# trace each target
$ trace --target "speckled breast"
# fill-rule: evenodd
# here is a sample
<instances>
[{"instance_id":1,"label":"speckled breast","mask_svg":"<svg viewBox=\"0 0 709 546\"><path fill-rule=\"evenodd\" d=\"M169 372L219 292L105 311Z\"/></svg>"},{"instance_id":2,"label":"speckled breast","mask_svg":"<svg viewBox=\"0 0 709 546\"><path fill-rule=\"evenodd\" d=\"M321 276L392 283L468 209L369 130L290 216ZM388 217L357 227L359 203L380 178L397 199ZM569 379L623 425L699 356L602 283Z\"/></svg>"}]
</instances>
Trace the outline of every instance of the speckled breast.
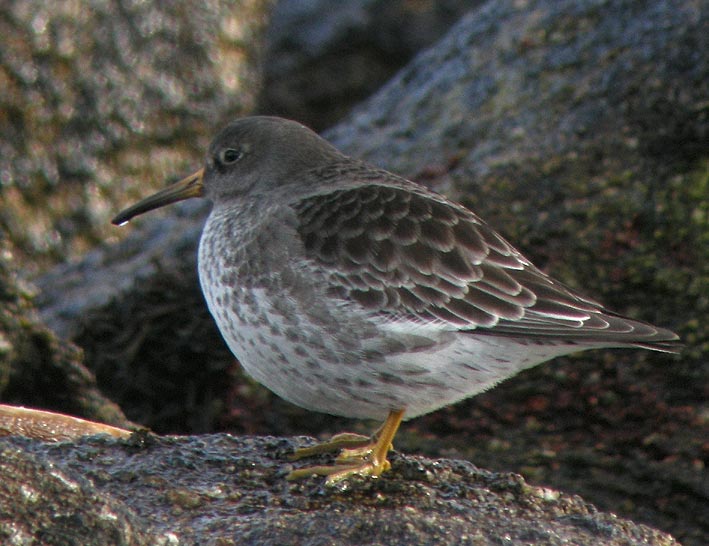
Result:
<instances>
[{"instance_id":1,"label":"speckled breast","mask_svg":"<svg viewBox=\"0 0 709 546\"><path fill-rule=\"evenodd\" d=\"M354 399L361 398L363 417L387 415L388 401L362 397L357 391L367 386L369 372L363 370L363 343L377 332L357 316L336 307L330 307L325 292L326 281L306 258L294 222L289 219L289 211L277 206L254 215L247 204L237 210L215 209L206 223L199 247L199 277L208 306L226 342L245 370L255 379L282 397L305 408L328 413L355 415L350 407ZM374 355L368 355L364 360L373 360Z\"/></svg>"}]
</instances>

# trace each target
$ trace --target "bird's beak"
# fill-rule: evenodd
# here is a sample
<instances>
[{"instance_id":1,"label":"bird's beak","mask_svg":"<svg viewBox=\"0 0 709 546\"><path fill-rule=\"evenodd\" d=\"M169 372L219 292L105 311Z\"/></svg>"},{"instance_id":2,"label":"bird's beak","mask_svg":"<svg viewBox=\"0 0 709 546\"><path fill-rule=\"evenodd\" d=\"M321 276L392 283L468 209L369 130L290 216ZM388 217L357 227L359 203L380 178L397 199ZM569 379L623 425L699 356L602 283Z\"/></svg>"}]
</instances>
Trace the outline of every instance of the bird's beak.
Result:
<instances>
[{"instance_id":1,"label":"bird's beak","mask_svg":"<svg viewBox=\"0 0 709 546\"><path fill-rule=\"evenodd\" d=\"M126 223L136 216L163 206L190 198L203 196L203 182L204 168L156 193L144 199L120 212L116 217L112 219L112 223L116 225L122 225Z\"/></svg>"}]
</instances>

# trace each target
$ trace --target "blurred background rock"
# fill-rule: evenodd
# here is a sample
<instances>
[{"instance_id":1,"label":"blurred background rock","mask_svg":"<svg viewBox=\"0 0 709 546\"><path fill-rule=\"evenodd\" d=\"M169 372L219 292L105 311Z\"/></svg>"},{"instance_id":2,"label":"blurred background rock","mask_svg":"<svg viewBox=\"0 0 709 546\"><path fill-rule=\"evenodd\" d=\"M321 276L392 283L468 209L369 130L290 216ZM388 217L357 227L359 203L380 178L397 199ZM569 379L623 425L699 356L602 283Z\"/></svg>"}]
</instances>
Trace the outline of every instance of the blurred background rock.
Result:
<instances>
[{"instance_id":1,"label":"blurred background rock","mask_svg":"<svg viewBox=\"0 0 709 546\"><path fill-rule=\"evenodd\" d=\"M2 197L0 225L9 242L8 251L29 270L35 272L52 264L76 258L99 242L115 241L119 234L107 221L116 209L161 185L200 160L214 130L229 119L258 110L298 119L321 130L333 124L360 100L374 91L417 52L443 34L474 2L453 1L359 0L354 2L235 0L194 3L62 0L53 4L35 0L10 0L0 10L0 88L0 189Z\"/></svg>"}]
</instances>

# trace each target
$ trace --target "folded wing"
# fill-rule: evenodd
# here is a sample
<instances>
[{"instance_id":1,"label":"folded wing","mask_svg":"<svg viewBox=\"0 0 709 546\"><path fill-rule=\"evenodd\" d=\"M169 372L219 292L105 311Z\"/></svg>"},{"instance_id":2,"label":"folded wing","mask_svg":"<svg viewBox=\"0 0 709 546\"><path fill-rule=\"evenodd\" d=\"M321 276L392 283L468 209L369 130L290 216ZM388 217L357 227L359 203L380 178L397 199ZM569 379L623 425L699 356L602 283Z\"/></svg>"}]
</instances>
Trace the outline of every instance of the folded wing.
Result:
<instances>
[{"instance_id":1,"label":"folded wing","mask_svg":"<svg viewBox=\"0 0 709 546\"><path fill-rule=\"evenodd\" d=\"M315 195L293 205L299 220L299 230L308 256L330 271L331 296L355 302L388 320L417 321L441 327L484 334L550 338L601 345L640 346L658 350L672 351L677 336L669 331L607 311L598 303L568 288L544 274L511 245L469 210L407 181L383 174L382 180L369 182L359 187Z\"/></svg>"}]
</instances>

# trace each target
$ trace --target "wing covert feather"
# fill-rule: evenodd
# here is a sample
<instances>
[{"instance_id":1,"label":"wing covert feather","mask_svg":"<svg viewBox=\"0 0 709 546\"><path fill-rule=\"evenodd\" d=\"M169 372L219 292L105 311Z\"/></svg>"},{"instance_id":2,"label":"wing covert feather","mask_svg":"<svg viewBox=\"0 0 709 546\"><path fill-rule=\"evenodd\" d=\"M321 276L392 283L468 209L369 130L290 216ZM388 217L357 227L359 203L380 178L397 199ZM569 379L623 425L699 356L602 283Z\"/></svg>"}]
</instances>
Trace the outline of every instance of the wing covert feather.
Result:
<instances>
[{"instance_id":1,"label":"wing covert feather","mask_svg":"<svg viewBox=\"0 0 709 546\"><path fill-rule=\"evenodd\" d=\"M649 343L669 341L667 331L608 312L602 306L555 281L539 270L511 245L469 210L438 195L397 178L310 196L292 205L299 220L299 230L308 256L329 272L332 294L358 303L369 311L392 320L434 321L445 328L480 332L514 336L540 336L581 340L585 339Z\"/></svg>"}]
</instances>

